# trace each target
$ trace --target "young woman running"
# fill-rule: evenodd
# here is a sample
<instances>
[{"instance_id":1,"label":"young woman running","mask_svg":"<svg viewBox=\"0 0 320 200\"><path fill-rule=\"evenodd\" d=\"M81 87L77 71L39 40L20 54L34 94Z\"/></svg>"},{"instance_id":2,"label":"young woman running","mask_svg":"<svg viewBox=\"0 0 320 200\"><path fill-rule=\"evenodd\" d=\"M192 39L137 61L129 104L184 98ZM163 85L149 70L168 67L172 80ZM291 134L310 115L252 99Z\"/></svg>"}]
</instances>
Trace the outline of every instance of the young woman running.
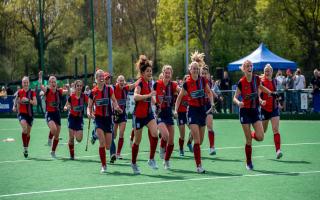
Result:
<instances>
[{"instance_id":1,"label":"young woman running","mask_svg":"<svg viewBox=\"0 0 320 200\"><path fill-rule=\"evenodd\" d=\"M253 170L253 166L251 157L252 155L252 145L251 124L255 131L255 136L254 136L257 141L262 141L264 138L264 133L259 110L259 101L261 105L265 105L265 101L259 98L259 89L268 94L272 94L270 90L261 85L261 82L259 76L253 75L252 70L253 72L253 66L251 61L247 60L241 65L241 69L245 75L238 81L238 86L233 99L233 102L239 106L240 110L239 114L240 120L246 139L245 151L246 157L246 168L249 170ZM240 101L237 97L241 96L242 100Z\"/></svg>"},{"instance_id":2,"label":"young woman running","mask_svg":"<svg viewBox=\"0 0 320 200\"><path fill-rule=\"evenodd\" d=\"M150 153L149 157L148 164L152 169L159 169L154 159L154 157L158 141L157 126L151 106L151 104L156 93L154 90L153 92L151 87L152 71L152 67L150 61L148 61L144 55L141 55L137 63L137 67L139 78L138 83L135 88L134 95L135 105L133 122L135 130L134 142L132 146L132 158L131 165L134 174L141 174L140 170L136 163L136 161L142 136L142 131L144 126L147 126L150 131Z\"/></svg>"},{"instance_id":3,"label":"young woman running","mask_svg":"<svg viewBox=\"0 0 320 200\"><path fill-rule=\"evenodd\" d=\"M48 81L49 83L49 87L45 87L42 83L42 71L40 71L39 74L39 84L41 84L41 89L44 93L46 105L46 112L45 116L46 118L47 124L50 130L48 144L52 143L51 150L51 154L52 158L56 158L56 148L59 142L59 138L61 127L60 105L62 96L68 94L70 90L65 90L61 88L58 88L57 84L57 80L55 76L50 76ZM52 140L53 138L53 142L51 142Z\"/></svg>"},{"instance_id":4,"label":"young woman running","mask_svg":"<svg viewBox=\"0 0 320 200\"><path fill-rule=\"evenodd\" d=\"M201 153L200 146L203 141L206 122L205 96L205 92L208 96L212 107L214 106L213 99L213 95L209 87L208 82L205 78L201 77L199 72L200 70L199 64L196 62L192 62L189 66L190 77L186 81L183 85L183 87L180 92L177 98L175 108L175 114L177 117L177 110L179 107L182 99L184 95L188 94L189 97L188 102L189 107L187 115L188 115L188 122L194 142L193 150L194 152L194 156L196 164L196 171L199 173L205 173L205 171L201 164Z\"/></svg>"},{"instance_id":5,"label":"young woman running","mask_svg":"<svg viewBox=\"0 0 320 200\"><path fill-rule=\"evenodd\" d=\"M281 144L281 139L279 131L280 112L279 107L279 103L277 97L275 97L271 96L266 93L261 93L261 96L260 94L262 100L266 101L266 104L261 106L261 116L263 121L262 122L264 130L264 133L266 133L268 126L269 121L271 121L272 129L274 136L274 141L276 153L276 158L279 159L283 156L283 154L280 148ZM261 81L262 85L269 89L272 92L276 92L277 88L277 80L272 78L273 70L272 66L269 64L267 64L264 69L264 73L262 77L261 76Z\"/></svg>"},{"instance_id":6,"label":"young woman running","mask_svg":"<svg viewBox=\"0 0 320 200\"><path fill-rule=\"evenodd\" d=\"M170 169L170 162L169 162L174 146L174 122L173 118L172 109L174 102L174 95L176 95L180 89L176 82L171 81L173 72L171 65L164 65L162 69L163 79L160 79L155 83L153 87L156 92L157 117L158 129L161 134L161 138L163 146L160 146L160 157L165 159L164 160L163 164L165 169Z\"/></svg>"},{"instance_id":7,"label":"young woman running","mask_svg":"<svg viewBox=\"0 0 320 200\"><path fill-rule=\"evenodd\" d=\"M117 154L116 152L117 159L122 159L121 152L124 141L124 135L126 126L127 118L126 108L127 98L128 92L135 88L135 83L131 84L126 84L125 82L125 78L123 75L119 75L117 79L117 83L114 87L114 91L115 97L117 100L118 104L123 111L123 113L119 114L120 113L115 113L114 118L114 137L116 140L118 130L119 128L119 136L117 150Z\"/></svg>"},{"instance_id":8,"label":"young woman running","mask_svg":"<svg viewBox=\"0 0 320 200\"><path fill-rule=\"evenodd\" d=\"M99 140L99 152L101 164L101 173L106 173L107 169L106 160L106 154L105 149L109 150L110 148L112 137L112 115L111 100L115 111L122 113L122 111L118 104L116 99L114 95L113 89L109 86L105 84L105 78L103 70L100 69L96 71L95 78L98 86L94 88L89 96L87 112L88 117L94 119L95 129L96 134ZM95 107L95 111L92 110L93 106Z\"/></svg>"},{"instance_id":9,"label":"young woman running","mask_svg":"<svg viewBox=\"0 0 320 200\"><path fill-rule=\"evenodd\" d=\"M28 156L28 149L30 138L30 134L33 122L33 111L32 106L37 106L36 93L29 88L29 78L25 75L22 79L22 89L19 90L17 94L16 100L16 104L13 108L14 112L18 111L18 116L17 114L22 130L22 140L24 149L23 154L26 159Z\"/></svg>"},{"instance_id":10,"label":"young woman running","mask_svg":"<svg viewBox=\"0 0 320 200\"><path fill-rule=\"evenodd\" d=\"M74 93L71 94L67 100L66 104L64 107L64 111L70 110L69 111L68 118L69 138L68 147L69 145L70 159L74 161L74 139L76 139L79 144L82 140L83 136L83 119L85 104L88 103L88 96L83 93L82 90L83 86L83 82L80 80L76 80L74 85L75 89Z\"/></svg>"},{"instance_id":11,"label":"young woman running","mask_svg":"<svg viewBox=\"0 0 320 200\"><path fill-rule=\"evenodd\" d=\"M214 110L210 110L211 108L210 100L209 99L207 95L206 96L205 100L206 114L207 114L206 119L206 124L208 132L209 146L209 154L212 155L216 155L215 142L215 134L213 130L213 114ZM212 90L212 83L209 71L209 67L205 66L201 68L200 72L202 77L206 78L208 81L208 83L210 90L215 98L217 98L217 96Z\"/></svg>"},{"instance_id":12,"label":"young woman running","mask_svg":"<svg viewBox=\"0 0 320 200\"><path fill-rule=\"evenodd\" d=\"M185 126L187 123L187 118L188 100L188 96L187 94L183 96L180 104L178 109L177 110L178 117L177 119L177 123L179 130L180 135L179 138L179 152L180 156L184 156L184 149L185 131ZM183 81L184 83L189 76L190 75L185 75ZM190 147L192 148L191 144L190 142Z\"/></svg>"}]
</instances>

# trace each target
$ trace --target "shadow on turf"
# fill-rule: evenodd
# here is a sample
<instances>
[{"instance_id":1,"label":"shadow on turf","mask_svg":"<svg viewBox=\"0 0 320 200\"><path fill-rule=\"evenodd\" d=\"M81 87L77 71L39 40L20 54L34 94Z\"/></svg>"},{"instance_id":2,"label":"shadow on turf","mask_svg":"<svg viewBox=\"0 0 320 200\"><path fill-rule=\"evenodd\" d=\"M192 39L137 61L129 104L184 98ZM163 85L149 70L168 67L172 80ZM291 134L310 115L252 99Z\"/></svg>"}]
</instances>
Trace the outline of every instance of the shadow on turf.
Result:
<instances>
[{"instance_id":1,"label":"shadow on turf","mask_svg":"<svg viewBox=\"0 0 320 200\"><path fill-rule=\"evenodd\" d=\"M214 176L222 176L220 177L229 176L240 176L243 174L239 174L223 173L211 171L206 171L205 175ZM196 174L195 169L194 170L190 170L176 169L171 169L170 171L175 173L190 174Z\"/></svg>"},{"instance_id":2,"label":"shadow on turf","mask_svg":"<svg viewBox=\"0 0 320 200\"><path fill-rule=\"evenodd\" d=\"M282 163L295 164L311 164L311 162L307 161L293 161L285 160L273 159L269 159L269 160Z\"/></svg>"},{"instance_id":3,"label":"shadow on turf","mask_svg":"<svg viewBox=\"0 0 320 200\"><path fill-rule=\"evenodd\" d=\"M301 174L297 173L292 173L284 172L276 171L260 170L255 169L251 171L258 172L264 174L269 174L283 176L298 176Z\"/></svg>"},{"instance_id":4,"label":"shadow on turf","mask_svg":"<svg viewBox=\"0 0 320 200\"><path fill-rule=\"evenodd\" d=\"M50 158L38 158L32 157L28 157L28 160L39 161L54 161L54 159Z\"/></svg>"}]
</instances>

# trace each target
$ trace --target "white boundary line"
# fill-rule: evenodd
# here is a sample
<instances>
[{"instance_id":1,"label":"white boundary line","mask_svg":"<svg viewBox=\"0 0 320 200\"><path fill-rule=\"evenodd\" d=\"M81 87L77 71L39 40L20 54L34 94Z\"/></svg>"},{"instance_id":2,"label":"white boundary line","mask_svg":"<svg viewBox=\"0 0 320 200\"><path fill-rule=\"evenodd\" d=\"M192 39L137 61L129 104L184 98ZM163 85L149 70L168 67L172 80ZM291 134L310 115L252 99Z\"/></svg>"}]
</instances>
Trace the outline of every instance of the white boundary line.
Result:
<instances>
[{"instance_id":1,"label":"white boundary line","mask_svg":"<svg viewBox=\"0 0 320 200\"><path fill-rule=\"evenodd\" d=\"M0 195L0 198L18 196L22 196L36 194L54 193L59 192L66 192L73 191L86 190L104 188L111 188L129 186L146 185L157 184L168 183L183 182L196 181L211 180L226 179L230 179L248 177L272 176L283 175L287 175L296 174L300 175L309 174L316 174L320 173L320 171L305 171L303 172L286 172L274 174L263 173L261 174L255 174L237 175L233 176L211 177L199 178L185 179L183 180L179 179L163 181L143 182L130 183L124 184L107 185L93 186L84 187L72 188L59 189L51 190L47 190L30 192L18 193L14 193L10 194Z\"/></svg>"},{"instance_id":2,"label":"white boundary line","mask_svg":"<svg viewBox=\"0 0 320 200\"><path fill-rule=\"evenodd\" d=\"M283 146L294 146L311 145L320 145L320 142L316 142L314 143L302 143L284 144L280 144ZM0 161L0 164L11 163L20 162L29 161L33 161L31 160L26 159L24 160L18 160L4 161ZM236 147L224 147L216 148L217 150L234 149L242 149L243 147L244 146L240 146ZM253 146L253 148L270 147L274 147L274 145L256 145L258 146ZM76 158L85 158L92 157L96 157L99 155L90 155L86 156L80 156ZM147 152L140 152L139 155L149 153ZM132 153L126 153L121 155L125 156L123 155L129 155ZM207 147L206 149L201 149L201 151L207 151ZM50 158L49 153L48 156L45 158ZM58 159L61 158L65 158L63 157L59 157L58 155ZM43 157L45 157L44 155Z\"/></svg>"}]
</instances>

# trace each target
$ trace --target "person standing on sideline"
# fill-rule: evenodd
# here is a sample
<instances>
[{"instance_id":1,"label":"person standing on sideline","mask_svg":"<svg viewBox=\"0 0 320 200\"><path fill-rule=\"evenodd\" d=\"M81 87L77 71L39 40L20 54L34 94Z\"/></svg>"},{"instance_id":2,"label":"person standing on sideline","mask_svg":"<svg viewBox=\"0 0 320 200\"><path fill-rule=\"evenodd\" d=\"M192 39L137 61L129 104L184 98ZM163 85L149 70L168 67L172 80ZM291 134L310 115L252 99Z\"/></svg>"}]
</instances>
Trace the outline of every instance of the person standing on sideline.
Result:
<instances>
[{"instance_id":1,"label":"person standing on sideline","mask_svg":"<svg viewBox=\"0 0 320 200\"><path fill-rule=\"evenodd\" d=\"M223 99L223 110L226 114L228 109L230 114L232 111L232 94L230 90L232 89L232 83L231 79L230 79L227 71L224 71L223 76L223 78L220 83L220 90L222 91ZM224 91L227 90L229 91Z\"/></svg>"}]
</instances>

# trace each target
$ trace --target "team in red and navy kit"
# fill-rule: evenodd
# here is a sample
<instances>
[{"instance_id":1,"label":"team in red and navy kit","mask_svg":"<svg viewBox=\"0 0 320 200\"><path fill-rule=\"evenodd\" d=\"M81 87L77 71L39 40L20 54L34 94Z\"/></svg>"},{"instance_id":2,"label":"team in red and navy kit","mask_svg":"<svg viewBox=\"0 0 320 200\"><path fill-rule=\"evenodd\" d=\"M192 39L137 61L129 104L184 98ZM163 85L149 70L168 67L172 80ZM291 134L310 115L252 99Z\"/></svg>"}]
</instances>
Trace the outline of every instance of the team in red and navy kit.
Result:
<instances>
[{"instance_id":1,"label":"team in red and navy kit","mask_svg":"<svg viewBox=\"0 0 320 200\"><path fill-rule=\"evenodd\" d=\"M149 130L150 153L147 164L154 170L158 169L155 159L155 154L158 142L158 129L161 134L160 157L163 155L165 169L170 169L169 161L174 148L174 117L176 117L180 132L179 143L180 156L184 155L183 149L185 133L185 124L188 124L194 143L193 150L197 173L205 173L201 160L201 152L200 147L204 138L205 127L207 124L210 147L210 154L214 154L214 133L212 129L212 119L214 107L213 99L216 95L211 89L212 85L208 68L199 61L193 62L189 65L189 73L181 89L177 83L171 80L173 72L171 65L165 65L162 70L163 78L158 80L151 87L152 71L152 64L143 54L136 65L139 72L139 79L135 84L125 85L123 76L118 77L117 84L112 87L105 83L105 74L103 70L97 70L95 75L97 86L93 88L88 97L82 92L83 84L81 80L75 81L75 90L68 98L64 110L69 110L68 118L70 159L74 159L74 139L81 143L83 136L83 119L85 104L88 104L87 112L88 118L94 119L95 130L99 140L99 151L102 173L107 171L105 150L110 148L113 130L117 134L117 129L120 129L117 154L118 159L121 155L121 151L124 141L124 133L127 120L126 105L129 91L134 88L134 96L135 106L133 116L134 138L132 149L131 166L134 174L140 174L141 172L137 164L137 158L141 141L143 127L147 126ZM246 139L245 151L246 157L246 166L248 170L253 170L252 155L252 139L263 141L268 125L271 120L277 159L282 157L279 128L279 107L276 90L276 82L272 77L272 67L267 64L264 70L264 75L260 77L252 73L254 67L250 61L245 61L241 67L244 75L239 81L233 101L240 107L239 117ZM58 144L61 127L60 105L62 96L70 92L57 87L56 77L50 75L48 88L42 85L41 88L44 93L46 105L46 119L50 132L54 139L51 148L51 157L56 158L55 152ZM35 92L29 89L29 78L25 76L22 80L22 88L18 91L16 101L17 106L12 109L18 112L18 118L22 128L22 138L24 150L24 156L28 158L28 149L33 118L32 106L37 104ZM152 103L157 106L156 116L152 109ZM39 82L43 81L39 72ZM113 123L119 126L113 129ZM254 131L249 128L252 124ZM171 112L174 107L174 114ZM176 102L174 102L177 94Z\"/></svg>"},{"instance_id":2,"label":"team in red and navy kit","mask_svg":"<svg viewBox=\"0 0 320 200\"><path fill-rule=\"evenodd\" d=\"M64 107L64 111L69 110L68 118L69 138L68 147L69 145L70 159L74 161L74 139L76 139L79 144L82 140L83 136L83 123L84 125L83 119L85 104L87 104L88 100L88 96L86 95L82 92L83 84L81 80L76 80L75 83L75 92L71 94L67 100L66 104Z\"/></svg>"},{"instance_id":3,"label":"team in red and navy kit","mask_svg":"<svg viewBox=\"0 0 320 200\"><path fill-rule=\"evenodd\" d=\"M124 140L124 135L126 126L127 118L126 107L128 96L128 92L135 88L135 83L133 84L129 84L125 85L125 79L123 75L119 75L121 76L118 76L116 85L114 87L114 91L115 97L117 100L118 104L120 107L124 112L120 114L118 113L114 113L114 138L117 138L117 133L119 128L119 137L118 142L117 151L116 155L118 159L122 159L121 152L123 146Z\"/></svg>"},{"instance_id":4,"label":"team in red and navy kit","mask_svg":"<svg viewBox=\"0 0 320 200\"><path fill-rule=\"evenodd\" d=\"M99 153L101 164L101 173L106 173L107 169L106 160L106 154L105 149L109 150L110 148L112 137L112 127L113 123L112 118L112 113L111 102L112 100L112 105L115 111L122 113L122 111L118 104L111 86L105 84L105 78L103 69L97 70L95 75L97 86L93 88L89 96L87 114L89 118L94 118L95 130L99 140ZM95 108L93 112L93 107Z\"/></svg>"},{"instance_id":5,"label":"team in red and navy kit","mask_svg":"<svg viewBox=\"0 0 320 200\"><path fill-rule=\"evenodd\" d=\"M271 121L272 129L272 130L274 134L274 141L276 153L276 158L279 159L283 156L283 154L280 147L281 145L281 139L279 131L279 126L280 116L279 103L277 99L277 96L268 95L267 93L261 93L261 99L267 102L266 103L266 104L261 106L261 114L264 131L266 133L268 126L268 122ZM261 79L261 81L262 85L269 89L272 92L276 92L277 81L276 80L272 78L273 69L271 65L267 64L264 69L264 74Z\"/></svg>"},{"instance_id":6,"label":"team in red and navy kit","mask_svg":"<svg viewBox=\"0 0 320 200\"><path fill-rule=\"evenodd\" d=\"M58 88L57 86L56 77L54 76L50 76L48 82L49 80L49 87L45 87L44 85L41 85L41 89L44 93L46 105L46 112L45 116L49 130L50 128L48 144L51 145L51 139L53 139L52 145L51 148L51 154L52 158L56 158L56 149L59 142L59 137L61 129L61 124L60 105L62 96L67 94L70 92L67 90L63 90L62 88ZM39 83L42 84L42 72L40 72L39 75Z\"/></svg>"},{"instance_id":7,"label":"team in red and navy kit","mask_svg":"<svg viewBox=\"0 0 320 200\"><path fill-rule=\"evenodd\" d=\"M194 150L194 156L196 164L196 171L199 173L206 173L201 163L201 153L200 146L203 141L206 122L205 94L205 92L208 96L212 107L214 106L213 101L213 95L209 87L208 82L206 78L200 76L200 68L198 62L192 62L189 67L190 75L185 82L182 89L177 98L175 106L175 112L177 116L177 108L179 108L182 98L186 93L189 96L188 101L188 105L189 105L187 114L189 127L194 141L193 152Z\"/></svg>"},{"instance_id":8,"label":"team in red and navy kit","mask_svg":"<svg viewBox=\"0 0 320 200\"><path fill-rule=\"evenodd\" d=\"M154 158L155 153L158 141L157 125L154 116L154 114L151 107L151 103L155 101L154 99L155 91L152 91L151 85L152 73L152 69L151 62L143 55L141 55L136 65L139 76L139 79L134 92L135 107L133 116L134 132L135 132L134 141L132 145L132 155L131 166L134 174L140 174L141 172L136 162L142 135L143 126L147 126L150 132L150 138L149 136L150 146L150 152L149 156L148 165L153 169L159 169Z\"/></svg>"},{"instance_id":9,"label":"team in red and navy kit","mask_svg":"<svg viewBox=\"0 0 320 200\"><path fill-rule=\"evenodd\" d=\"M158 129L161 134L160 152L160 156L164 161L164 169L170 169L170 162L169 162L174 146L174 129L173 125L174 125L173 115L172 111L174 103L174 98L177 94L180 89L175 81L171 81L173 71L171 65L164 65L162 69L163 79L160 79L154 84L153 88L156 94L157 116Z\"/></svg>"},{"instance_id":10,"label":"team in red and navy kit","mask_svg":"<svg viewBox=\"0 0 320 200\"><path fill-rule=\"evenodd\" d=\"M22 140L24 149L23 153L25 158L29 157L28 156L28 149L30 138L30 134L33 122L33 112L32 107L33 105L37 105L36 95L34 91L32 91L29 87L29 78L25 76L22 80L22 89L19 90L17 94L14 107L13 106L13 111L18 111L18 117L22 130Z\"/></svg>"},{"instance_id":11,"label":"team in red and navy kit","mask_svg":"<svg viewBox=\"0 0 320 200\"><path fill-rule=\"evenodd\" d=\"M260 110L259 112L260 104L265 105L265 101L259 98L260 90L270 95L273 93L262 85L259 76L252 74L253 66L251 61L247 60L242 64L241 69L245 75L239 80L237 89L233 99L234 103L238 105L240 109L239 116L246 139L245 154L246 152L246 167L249 171L253 169L252 158L252 139L255 139L257 141L262 141L264 137L264 132L261 120ZM254 127L254 132L251 132L250 124ZM241 101L237 98L241 95Z\"/></svg>"},{"instance_id":12,"label":"team in red and navy kit","mask_svg":"<svg viewBox=\"0 0 320 200\"><path fill-rule=\"evenodd\" d=\"M216 155L215 142L215 134L213 130L213 114L214 110L210 109L212 108L210 100L207 94L205 95L205 99L206 115L207 113L206 120L206 125L208 130L209 148L209 154L212 155ZM210 90L215 98L217 98L217 95L212 90L212 88L213 84L210 76L209 69L207 66L203 66L200 72L202 77L206 78L208 81L208 83Z\"/></svg>"},{"instance_id":13,"label":"team in red and navy kit","mask_svg":"<svg viewBox=\"0 0 320 200\"><path fill-rule=\"evenodd\" d=\"M179 152L180 156L184 156L184 150L185 132L185 125L187 125L187 118L188 100L188 96L187 94L183 96L180 104L177 110L177 115L178 113L177 120L177 124L179 129L179 133L180 133L178 144L179 142ZM185 81L188 77L190 75L185 75L184 80ZM190 142L189 146L192 148L191 144Z\"/></svg>"}]
</instances>

